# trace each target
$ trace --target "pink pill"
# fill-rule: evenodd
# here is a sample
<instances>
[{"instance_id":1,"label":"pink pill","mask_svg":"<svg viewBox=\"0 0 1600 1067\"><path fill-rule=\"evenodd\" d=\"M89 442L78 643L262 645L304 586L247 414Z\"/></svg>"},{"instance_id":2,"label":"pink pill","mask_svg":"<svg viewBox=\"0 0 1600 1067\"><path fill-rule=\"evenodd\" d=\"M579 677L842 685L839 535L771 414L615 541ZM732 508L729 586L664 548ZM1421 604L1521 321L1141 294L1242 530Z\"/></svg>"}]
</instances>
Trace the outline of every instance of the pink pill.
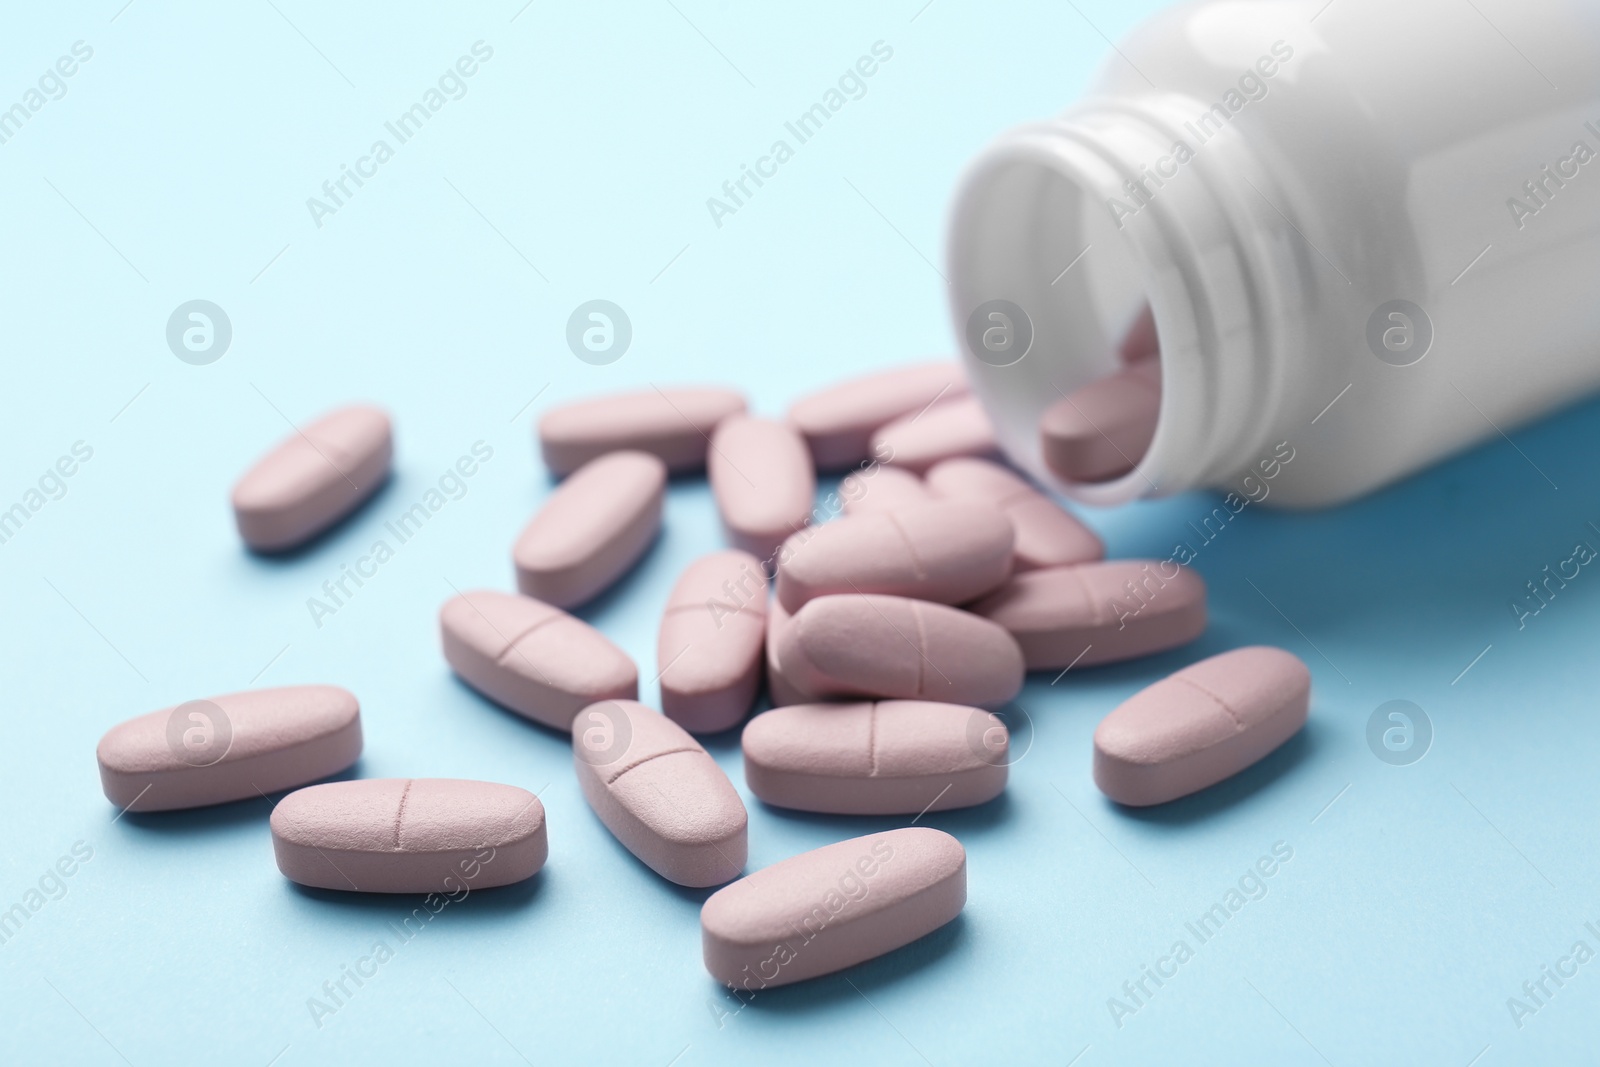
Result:
<instances>
[{"instance_id":1,"label":"pink pill","mask_svg":"<svg viewBox=\"0 0 1600 1067\"><path fill-rule=\"evenodd\" d=\"M754 718L742 732L746 781L753 793L768 804L811 812L842 814L914 814L968 807L989 801L1004 791L1007 777L1008 731L995 715L977 708L922 701L882 701L874 703L806 704L776 708Z\"/></svg>"},{"instance_id":2,"label":"pink pill","mask_svg":"<svg viewBox=\"0 0 1600 1067\"><path fill-rule=\"evenodd\" d=\"M855 472L842 479L839 490L843 513L848 516L885 513L912 504L929 503L938 499L917 474L902 468L880 464L874 464L867 469Z\"/></svg>"},{"instance_id":3,"label":"pink pill","mask_svg":"<svg viewBox=\"0 0 1600 1067\"><path fill-rule=\"evenodd\" d=\"M553 474L566 475L606 453L622 450L644 451L659 457L674 474L704 470L710 436L722 419L745 410L746 402L739 392L717 388L653 389L610 395L573 403L546 412L539 421L538 430L544 461Z\"/></svg>"},{"instance_id":4,"label":"pink pill","mask_svg":"<svg viewBox=\"0 0 1600 1067\"><path fill-rule=\"evenodd\" d=\"M1155 434L1160 402L1160 360L1146 359L1085 385L1052 404L1041 417L1040 428L1043 457L1050 469L1064 480L1079 482L1103 481L1122 476L1135 467L1144 454Z\"/></svg>"},{"instance_id":5,"label":"pink pill","mask_svg":"<svg viewBox=\"0 0 1600 1067\"><path fill-rule=\"evenodd\" d=\"M1118 355L1124 363L1136 363L1159 354L1159 340L1150 305L1144 304L1136 315L1118 347Z\"/></svg>"},{"instance_id":6,"label":"pink pill","mask_svg":"<svg viewBox=\"0 0 1600 1067\"><path fill-rule=\"evenodd\" d=\"M388 475L392 458L392 430L388 414L372 406L350 406L331 411L287 437L240 478L232 490L232 504L239 533L249 548L264 552L281 551L303 544L340 521L376 492Z\"/></svg>"},{"instance_id":7,"label":"pink pill","mask_svg":"<svg viewBox=\"0 0 1600 1067\"><path fill-rule=\"evenodd\" d=\"M1004 627L1019 643L1030 670L1084 667L1126 660L1174 648L1198 637L1206 627L1206 587L1196 573L1169 561L1117 560L1032 571L1020 574L986 598L970 606L971 611Z\"/></svg>"},{"instance_id":8,"label":"pink pill","mask_svg":"<svg viewBox=\"0 0 1600 1067\"><path fill-rule=\"evenodd\" d=\"M574 763L582 792L593 810L621 844L659 875L681 886L702 887L721 884L737 877L747 858L747 815L742 802L721 768L683 728L644 705L631 701L602 701L582 710L572 724Z\"/></svg>"},{"instance_id":9,"label":"pink pill","mask_svg":"<svg viewBox=\"0 0 1600 1067\"><path fill-rule=\"evenodd\" d=\"M709 479L725 529L734 546L767 561L787 537L808 525L815 500L815 477L809 451L799 433L786 423L738 415L725 419L714 433L708 463Z\"/></svg>"},{"instance_id":10,"label":"pink pill","mask_svg":"<svg viewBox=\"0 0 1600 1067\"><path fill-rule=\"evenodd\" d=\"M285 876L301 885L345 891L438 894L458 901L466 891L510 884L529 878L544 866L548 850L544 808L535 794L510 785L457 779L395 778L345 781L303 788L282 799L269 819L277 865Z\"/></svg>"},{"instance_id":11,"label":"pink pill","mask_svg":"<svg viewBox=\"0 0 1600 1067\"><path fill-rule=\"evenodd\" d=\"M1024 672L1023 655L1011 635L991 621L946 605L892 596L833 595L809 601L783 628L777 649L782 671L802 692L821 697L873 697L928 700L993 708L1005 704L1020 692Z\"/></svg>"},{"instance_id":12,"label":"pink pill","mask_svg":"<svg viewBox=\"0 0 1600 1067\"><path fill-rule=\"evenodd\" d=\"M782 633L789 621L790 616L783 608L781 603L774 598L769 604L768 611L766 645L766 666L768 693L773 707L813 702L817 699L815 695L803 691L790 680L783 669L779 656Z\"/></svg>"},{"instance_id":13,"label":"pink pill","mask_svg":"<svg viewBox=\"0 0 1600 1067\"><path fill-rule=\"evenodd\" d=\"M1142 690L1113 710L1095 730L1093 772L1096 785L1111 799L1133 807L1159 804L1202 790L1254 764L1292 737L1307 722L1311 675L1303 662L1284 650L1259 646L1234 650L1196 663Z\"/></svg>"},{"instance_id":14,"label":"pink pill","mask_svg":"<svg viewBox=\"0 0 1600 1067\"><path fill-rule=\"evenodd\" d=\"M971 395L944 401L925 410L905 416L878 429L872 438L871 453L886 463L921 473L940 461L961 456L991 456L997 454L999 446L991 423L980 401Z\"/></svg>"},{"instance_id":15,"label":"pink pill","mask_svg":"<svg viewBox=\"0 0 1600 1067\"><path fill-rule=\"evenodd\" d=\"M911 365L850 380L802 398L790 407L787 418L807 440L817 469L832 470L846 467L868 458L872 433L901 416L917 412L937 402L965 395L969 388L960 365L949 361Z\"/></svg>"},{"instance_id":16,"label":"pink pill","mask_svg":"<svg viewBox=\"0 0 1600 1067\"><path fill-rule=\"evenodd\" d=\"M586 706L603 699L634 699L637 695L637 671L633 661L598 630L559 609L527 597L490 590L474 590L448 600L439 613L444 657L454 671L474 689L525 718L567 732L575 715Z\"/></svg>"},{"instance_id":17,"label":"pink pill","mask_svg":"<svg viewBox=\"0 0 1600 1067\"><path fill-rule=\"evenodd\" d=\"M349 692L336 686L306 685L244 691L188 702L136 717L111 728L98 743L97 754L103 790L113 805L139 812L174 810L224 803L300 786L339 772L353 764L361 753L362 739L358 700Z\"/></svg>"},{"instance_id":18,"label":"pink pill","mask_svg":"<svg viewBox=\"0 0 1600 1067\"><path fill-rule=\"evenodd\" d=\"M960 843L947 833L924 827L908 827L841 841L778 862L714 893L701 908L703 959L710 974L725 985L751 993L835 972L900 948L948 923L960 913L966 901L966 855Z\"/></svg>"},{"instance_id":19,"label":"pink pill","mask_svg":"<svg viewBox=\"0 0 1600 1067\"><path fill-rule=\"evenodd\" d=\"M766 630L767 584L759 561L748 553L732 550L704 556L686 568L671 592L660 624L657 652L663 714L694 734L726 730L742 721L749 712L761 678Z\"/></svg>"},{"instance_id":20,"label":"pink pill","mask_svg":"<svg viewBox=\"0 0 1600 1067\"><path fill-rule=\"evenodd\" d=\"M777 596L791 613L816 596L840 593L880 593L955 604L972 600L1002 585L1010 574L1015 536L1011 523L992 507L953 501L936 501L883 513L847 517L798 534L785 543L778 556Z\"/></svg>"},{"instance_id":21,"label":"pink pill","mask_svg":"<svg viewBox=\"0 0 1600 1067\"><path fill-rule=\"evenodd\" d=\"M624 574L645 552L660 529L667 473L664 463L656 457L636 450L605 454L574 473L555 490L519 535L513 550L518 589L525 594L562 608L575 607L593 598Z\"/></svg>"},{"instance_id":22,"label":"pink pill","mask_svg":"<svg viewBox=\"0 0 1600 1067\"><path fill-rule=\"evenodd\" d=\"M1105 550L1100 538L1070 514L1005 467L981 459L957 458L939 463L926 474L927 488L944 498L988 505L1005 515L1015 529L1014 570L1021 571L1101 560Z\"/></svg>"}]
</instances>

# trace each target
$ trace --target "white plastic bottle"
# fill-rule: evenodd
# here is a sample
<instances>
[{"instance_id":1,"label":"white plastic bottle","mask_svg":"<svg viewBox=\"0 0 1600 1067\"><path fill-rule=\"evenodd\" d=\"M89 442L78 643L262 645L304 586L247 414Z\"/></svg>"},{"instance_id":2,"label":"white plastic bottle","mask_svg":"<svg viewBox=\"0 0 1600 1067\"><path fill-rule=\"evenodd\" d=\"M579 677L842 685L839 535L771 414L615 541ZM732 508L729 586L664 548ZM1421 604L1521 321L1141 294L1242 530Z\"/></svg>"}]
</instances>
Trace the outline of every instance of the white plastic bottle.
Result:
<instances>
[{"instance_id":1,"label":"white plastic bottle","mask_svg":"<svg viewBox=\"0 0 1600 1067\"><path fill-rule=\"evenodd\" d=\"M969 167L952 208L947 253L954 325L971 376L1013 460L1080 500L1101 504L1239 482L1289 444L1295 459L1278 472L1269 501L1292 506L1320 506L1354 497L1600 388L1600 1L1579 0L1211 0L1162 13L1117 47L1088 97L1061 117L1003 133ZM1066 483L1046 469L1039 447L1039 417L1054 400L1116 368L1118 339L1147 305L1159 335L1161 395L1156 435L1132 472L1097 483Z\"/></svg>"}]
</instances>

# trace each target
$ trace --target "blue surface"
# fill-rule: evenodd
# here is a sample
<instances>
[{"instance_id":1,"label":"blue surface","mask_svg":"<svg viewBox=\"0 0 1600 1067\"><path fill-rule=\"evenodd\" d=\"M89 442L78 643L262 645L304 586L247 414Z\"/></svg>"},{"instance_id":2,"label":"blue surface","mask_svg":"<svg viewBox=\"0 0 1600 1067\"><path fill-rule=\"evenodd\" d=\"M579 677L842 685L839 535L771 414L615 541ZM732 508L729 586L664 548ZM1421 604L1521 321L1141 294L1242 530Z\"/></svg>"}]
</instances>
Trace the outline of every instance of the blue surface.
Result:
<instances>
[{"instance_id":1,"label":"blue surface","mask_svg":"<svg viewBox=\"0 0 1600 1067\"><path fill-rule=\"evenodd\" d=\"M565 740L491 706L451 678L438 651L434 613L454 587L510 586L509 542L549 488L529 435L535 412L583 394L641 384L734 381L763 413L841 375L950 350L939 262L944 204L960 166L992 132L1070 102L1106 46L1069 4L722 5L676 0L610 11L510 0L471 13L320 6L294 0L228 5L105 2L12 10L0 39L0 105L9 105L79 39L94 54L0 151L0 344L6 380L0 506L10 506L80 440L94 453L1 549L0 906L41 904L0 948L0 1057L9 1063L818 1063L1555 1063L1592 1055L1600 962L1587 962L1517 1027L1506 1002L1600 925L1597 675L1600 579L1587 568L1521 630L1507 605L1582 540L1600 546L1600 407L1579 407L1351 507L1307 516L1249 508L1198 553L1214 621L1197 645L1144 663L1032 680L1022 697L1033 735L1004 799L975 811L927 816L970 850L970 904L960 921L911 948L842 975L763 995L742 1009L700 967L696 893L667 886L619 848L581 801ZM542 790L552 829L549 867L528 885L471 894L402 945L392 932L414 901L297 890L273 867L264 801L184 814L119 818L100 793L92 749L114 721L183 699L261 684L336 682L361 696L368 741L358 774L480 777ZM1312 721L1300 739L1225 786L1150 813L1114 810L1089 781L1090 734L1100 717L1140 686L1200 656L1252 641L1279 644L1305 657L1316 677ZM358 517L295 558L264 562L241 551L225 501L228 485L293 420L363 397L387 404L398 421L397 477ZM673 484L664 535L644 565L585 613L653 675L655 619L677 570L721 541L704 484ZM880 39L895 51L855 99L719 229L704 203ZM314 626L305 603L480 440L494 458L335 615ZM319 229L304 203L480 39L494 56ZM1115 555L1166 555L1216 503L1198 494L1091 516ZM904 820L803 817L751 804L750 867ZM565 350L566 316L591 298L616 300L633 318L634 346L614 365L588 366ZM1380 763L1364 741L1368 715L1391 698L1417 702L1437 731L1427 757L1407 767ZM163 339L169 313L194 298L216 301L233 321L231 349L209 367L180 363ZM1293 855L1204 945L1186 929L1280 841ZM382 939L395 954L318 1027L307 1004ZM1107 1003L1183 938L1194 954L1118 1025ZM1113 39L1156 5L1102 1L1079 5ZM93 855L59 883L42 875L75 848ZM710 747L742 786L735 735Z\"/></svg>"}]
</instances>

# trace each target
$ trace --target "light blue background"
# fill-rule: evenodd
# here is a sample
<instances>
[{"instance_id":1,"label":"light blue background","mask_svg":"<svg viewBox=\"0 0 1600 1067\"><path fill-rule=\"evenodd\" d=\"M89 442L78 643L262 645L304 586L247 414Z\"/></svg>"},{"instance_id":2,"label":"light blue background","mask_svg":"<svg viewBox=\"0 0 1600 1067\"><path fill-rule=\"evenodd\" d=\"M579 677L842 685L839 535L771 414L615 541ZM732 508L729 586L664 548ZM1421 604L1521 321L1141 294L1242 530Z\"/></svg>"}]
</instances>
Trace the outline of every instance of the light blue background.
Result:
<instances>
[{"instance_id":1,"label":"light blue background","mask_svg":"<svg viewBox=\"0 0 1600 1067\"><path fill-rule=\"evenodd\" d=\"M646 383L736 382L764 414L839 376L951 351L939 263L943 209L960 167L999 128L1057 111L1079 92L1107 47L1155 3L969 3L738 5L679 0L608 6L505 2L442 13L411 5L104 3L13 7L0 34L0 105L10 105L78 39L95 55L0 152L0 351L5 377L0 506L12 504L79 439L94 456L1 550L0 907L9 907L79 840L94 854L0 951L0 1057L8 1062L301 1064L346 1062L915 1063L1532 1063L1571 1062L1595 1047L1600 962L1591 962L1518 1030L1504 1002L1600 921L1595 695L1600 579L1586 570L1520 632L1507 604L1600 523L1600 407L1584 405L1351 507L1305 516L1249 508L1196 561L1211 589L1212 626L1199 644L1146 662L1031 681L1021 699L1035 730L1004 799L978 810L925 817L968 847L971 901L959 922L896 955L738 1007L700 967L696 893L667 886L614 843L581 801L565 740L493 707L451 678L439 652L434 613L455 587L510 587L509 542L549 488L529 433L536 412L579 396ZM185 814L118 817L100 793L92 749L113 722L166 704L252 685L343 684L361 697L367 740L359 774L480 777L542 790L550 826L550 864L533 882L452 904L318 1029L306 1003L410 910L412 900L299 891L274 869L263 801ZM1249 642L1277 643L1305 657L1316 678L1311 726L1283 751L1222 787L1150 813L1114 810L1089 781L1090 734L1101 716L1138 688L1195 658ZM235 476L296 421L357 398L384 403L399 427L396 478L359 517L296 558L265 562L241 551L225 500ZM721 541L704 484L674 484L663 538L639 569L585 613L653 675L655 620L676 572ZM703 203L880 39L895 53L849 106L719 229ZM494 459L335 616L315 627L304 603L480 439ZM304 204L479 39L495 53L454 99L320 230ZM1280 840L1294 858L1120 1030L1106 1002ZM1216 500L1196 495L1090 516L1115 555L1166 555ZM805 817L764 808L749 796L751 869L823 843L906 821ZM1368 714L1395 697L1421 704L1438 732L1431 752L1408 768L1381 764L1363 740ZM599 296L629 310L634 347L608 368L579 363L562 342L568 312ZM221 362L196 368L175 360L162 336L171 309L197 297L227 309L235 339ZM742 790L736 736L709 746Z\"/></svg>"}]
</instances>

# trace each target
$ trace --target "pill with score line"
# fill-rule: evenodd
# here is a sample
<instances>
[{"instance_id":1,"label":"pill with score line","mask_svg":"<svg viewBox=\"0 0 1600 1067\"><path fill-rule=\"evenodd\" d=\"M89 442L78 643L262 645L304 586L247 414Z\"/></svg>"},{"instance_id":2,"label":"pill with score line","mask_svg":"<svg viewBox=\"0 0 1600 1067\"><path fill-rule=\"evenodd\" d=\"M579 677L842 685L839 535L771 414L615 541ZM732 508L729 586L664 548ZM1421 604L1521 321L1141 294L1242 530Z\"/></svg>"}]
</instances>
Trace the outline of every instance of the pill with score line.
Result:
<instances>
[{"instance_id":1,"label":"pill with score line","mask_svg":"<svg viewBox=\"0 0 1600 1067\"><path fill-rule=\"evenodd\" d=\"M459 899L456 894L520 882L538 872L547 860L548 848L544 808L535 793L501 783L453 779L387 778L328 783L295 791L278 803L269 820L275 856L280 872L299 884L323 889L383 893L435 893Z\"/></svg>"},{"instance_id":2,"label":"pill with score line","mask_svg":"<svg viewBox=\"0 0 1600 1067\"><path fill-rule=\"evenodd\" d=\"M993 622L954 607L902 597L852 594L820 597L807 603L782 629L777 651L783 674L801 691L819 698L866 697L927 700L998 708L1017 695L1024 681L1023 655L1011 635Z\"/></svg>"},{"instance_id":3,"label":"pill with score line","mask_svg":"<svg viewBox=\"0 0 1600 1067\"><path fill-rule=\"evenodd\" d=\"M631 700L601 701L581 711L572 724L573 761L581 789L592 810L625 848L660 876L681 886L698 887L716 886L737 877L747 858L747 813L736 790L710 755L680 726L650 708Z\"/></svg>"},{"instance_id":4,"label":"pill with score line","mask_svg":"<svg viewBox=\"0 0 1600 1067\"><path fill-rule=\"evenodd\" d=\"M1105 717L1094 732L1093 776L1098 787L1110 798L1128 806L1147 806L1168 802L1215 784L1247 768L1284 744L1307 723L1311 675L1303 662L1285 650L1255 645L1204 659L1136 693Z\"/></svg>"},{"instance_id":5,"label":"pill with score line","mask_svg":"<svg viewBox=\"0 0 1600 1067\"><path fill-rule=\"evenodd\" d=\"M452 669L472 688L523 717L565 733L579 710L601 699L632 699L637 696L637 669L631 658L594 627L559 609L529 597L492 590L471 590L446 602L440 610L439 621L444 657Z\"/></svg>"},{"instance_id":6,"label":"pill with score line","mask_svg":"<svg viewBox=\"0 0 1600 1067\"><path fill-rule=\"evenodd\" d=\"M968 807L987 802L1005 790L1010 735L998 717L979 708L926 701L888 700L862 703L806 704L774 708L755 717L744 728L742 743L746 781L754 795L774 806L821 813L869 815L912 814Z\"/></svg>"},{"instance_id":7,"label":"pill with score line","mask_svg":"<svg viewBox=\"0 0 1600 1067\"><path fill-rule=\"evenodd\" d=\"M889 594L958 605L980 597L1001 585L1011 573L1015 534L1010 521L991 507L959 501L932 501L877 514L848 516L798 534L786 541L778 556L776 590L785 608L793 613L814 597L842 593Z\"/></svg>"},{"instance_id":8,"label":"pill with score line","mask_svg":"<svg viewBox=\"0 0 1600 1067\"><path fill-rule=\"evenodd\" d=\"M1017 640L1030 670L1086 667L1146 656L1185 644L1203 634L1207 623L1206 584L1193 570L1170 561L1134 560L1103 561L1029 571L1014 576L994 593L968 606L975 613L1000 625Z\"/></svg>"}]
</instances>

